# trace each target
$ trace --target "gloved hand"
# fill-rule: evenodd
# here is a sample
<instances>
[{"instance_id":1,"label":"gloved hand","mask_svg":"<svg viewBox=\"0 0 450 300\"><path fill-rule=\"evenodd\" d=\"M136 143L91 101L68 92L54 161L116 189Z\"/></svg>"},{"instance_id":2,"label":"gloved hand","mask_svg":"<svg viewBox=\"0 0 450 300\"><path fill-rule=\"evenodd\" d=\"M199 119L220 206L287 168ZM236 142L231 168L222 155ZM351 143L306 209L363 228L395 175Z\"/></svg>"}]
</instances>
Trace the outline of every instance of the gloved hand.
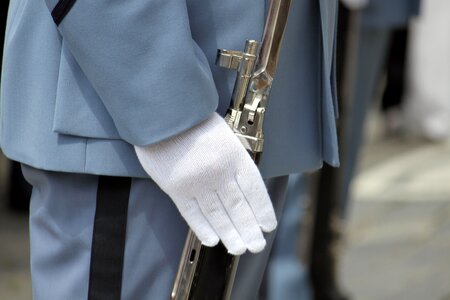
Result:
<instances>
[{"instance_id":1,"label":"gloved hand","mask_svg":"<svg viewBox=\"0 0 450 300\"><path fill-rule=\"evenodd\" d=\"M209 119L183 133L156 144L142 147L134 146L140 162L148 174L173 201L182 215L201 242L207 246L214 246L221 240L229 252L234 255L241 255L247 250L254 253L262 251L266 243L263 233L275 230L277 223L274 210L262 178L256 166L240 142L226 123L218 114L214 113Z\"/></svg>"}]
</instances>

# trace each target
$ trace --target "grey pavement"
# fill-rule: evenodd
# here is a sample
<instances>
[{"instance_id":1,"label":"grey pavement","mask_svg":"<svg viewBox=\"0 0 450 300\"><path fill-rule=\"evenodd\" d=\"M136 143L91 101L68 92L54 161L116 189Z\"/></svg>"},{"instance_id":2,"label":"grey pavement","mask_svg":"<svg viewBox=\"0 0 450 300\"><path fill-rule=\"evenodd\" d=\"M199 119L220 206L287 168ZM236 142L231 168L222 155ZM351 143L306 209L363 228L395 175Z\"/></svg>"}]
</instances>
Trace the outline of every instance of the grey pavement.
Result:
<instances>
[{"instance_id":1,"label":"grey pavement","mask_svg":"<svg viewBox=\"0 0 450 300\"><path fill-rule=\"evenodd\" d=\"M350 210L347 239L343 251L344 255L342 263L341 282L353 299L360 300L402 299L415 300L450 300L450 142L433 143L409 137L403 137L398 139L386 139L377 143L372 143L363 151L360 171L354 182L352 192L352 206Z\"/></svg>"}]
</instances>

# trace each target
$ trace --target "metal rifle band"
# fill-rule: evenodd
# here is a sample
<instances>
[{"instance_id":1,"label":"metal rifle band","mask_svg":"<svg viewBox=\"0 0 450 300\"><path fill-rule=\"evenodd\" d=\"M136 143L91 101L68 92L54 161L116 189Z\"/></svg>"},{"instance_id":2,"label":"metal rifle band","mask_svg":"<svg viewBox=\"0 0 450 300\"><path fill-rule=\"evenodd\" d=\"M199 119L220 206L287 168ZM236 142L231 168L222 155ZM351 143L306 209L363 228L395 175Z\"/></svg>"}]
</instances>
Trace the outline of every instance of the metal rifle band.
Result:
<instances>
[{"instance_id":1,"label":"metal rifle band","mask_svg":"<svg viewBox=\"0 0 450 300\"><path fill-rule=\"evenodd\" d=\"M231 105L224 119L247 150L257 165L263 149L264 136L263 131L263 123L269 95L275 73L291 0L271 0L261 43L254 40L246 40L244 51L219 49L216 62L218 66L238 71L232 96ZM190 229L187 237L171 296L172 300L201 300L205 299L212 300L230 299L239 259L239 256L230 255L221 243L214 247L204 247Z\"/></svg>"}]
</instances>

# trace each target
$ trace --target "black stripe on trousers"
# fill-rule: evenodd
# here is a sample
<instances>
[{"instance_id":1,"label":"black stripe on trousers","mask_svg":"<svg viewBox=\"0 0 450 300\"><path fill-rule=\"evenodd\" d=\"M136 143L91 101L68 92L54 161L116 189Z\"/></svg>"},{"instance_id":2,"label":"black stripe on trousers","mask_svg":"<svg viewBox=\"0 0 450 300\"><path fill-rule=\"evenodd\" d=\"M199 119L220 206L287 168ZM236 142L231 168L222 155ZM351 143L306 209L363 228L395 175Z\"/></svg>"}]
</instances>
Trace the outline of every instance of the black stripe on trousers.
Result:
<instances>
[{"instance_id":1,"label":"black stripe on trousers","mask_svg":"<svg viewBox=\"0 0 450 300\"><path fill-rule=\"evenodd\" d=\"M120 300L121 293L126 231L128 206L131 184L131 178L119 177L99 176L96 207L91 254L90 271L88 295L88 300Z\"/></svg>"},{"instance_id":2,"label":"black stripe on trousers","mask_svg":"<svg viewBox=\"0 0 450 300\"><path fill-rule=\"evenodd\" d=\"M73 6L75 4L76 0L59 0L58 2L53 9L51 13L51 15L54 21L57 26L61 23L65 16L66 16Z\"/></svg>"}]
</instances>

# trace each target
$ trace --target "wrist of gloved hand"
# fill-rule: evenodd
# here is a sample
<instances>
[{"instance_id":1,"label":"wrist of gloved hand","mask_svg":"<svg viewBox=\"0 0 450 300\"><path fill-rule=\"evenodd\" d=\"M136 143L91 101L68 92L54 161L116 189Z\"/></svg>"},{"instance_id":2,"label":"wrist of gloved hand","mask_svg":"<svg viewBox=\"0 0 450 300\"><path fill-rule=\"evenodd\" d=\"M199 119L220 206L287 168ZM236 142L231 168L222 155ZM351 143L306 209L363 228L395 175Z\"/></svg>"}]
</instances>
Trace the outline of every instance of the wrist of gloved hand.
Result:
<instances>
[{"instance_id":1,"label":"wrist of gloved hand","mask_svg":"<svg viewBox=\"0 0 450 300\"><path fill-rule=\"evenodd\" d=\"M135 146L136 153L143 167L148 174L173 201L183 217L202 243L207 246L214 246L221 240L231 254L239 255L248 250L255 253L262 251L266 243L262 233L274 230L277 224L274 210L262 178L256 166L245 149L222 118L215 112L210 118L185 132L156 144L142 147Z\"/></svg>"}]
</instances>

